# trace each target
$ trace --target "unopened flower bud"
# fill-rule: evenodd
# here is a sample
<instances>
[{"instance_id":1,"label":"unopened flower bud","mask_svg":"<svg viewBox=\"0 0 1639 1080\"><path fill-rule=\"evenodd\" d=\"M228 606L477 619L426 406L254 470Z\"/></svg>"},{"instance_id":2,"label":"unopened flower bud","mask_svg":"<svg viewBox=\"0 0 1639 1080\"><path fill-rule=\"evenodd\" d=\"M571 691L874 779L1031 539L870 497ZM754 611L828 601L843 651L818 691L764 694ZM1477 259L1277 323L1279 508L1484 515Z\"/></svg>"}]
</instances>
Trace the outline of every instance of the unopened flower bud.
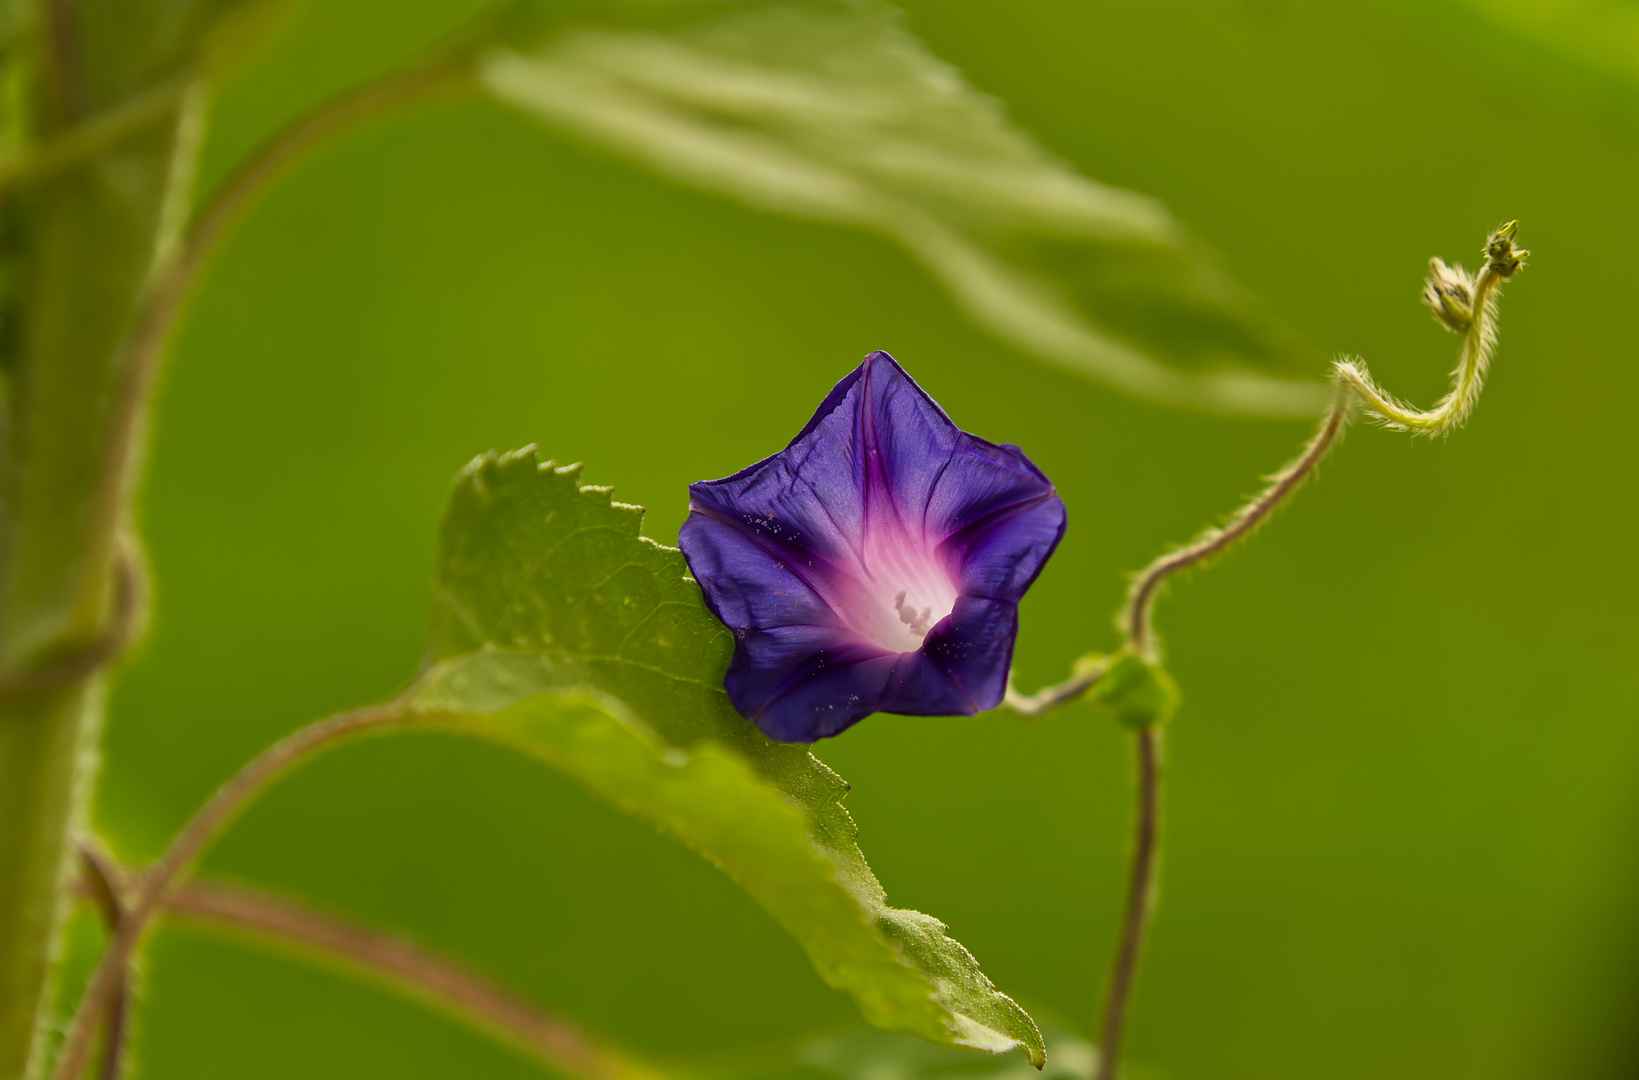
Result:
<instances>
[{"instance_id":1,"label":"unopened flower bud","mask_svg":"<svg viewBox=\"0 0 1639 1080\"><path fill-rule=\"evenodd\" d=\"M1500 278L1507 280L1522 266L1529 251L1515 246L1519 222L1511 221L1501 227L1488 237L1485 252L1489 269Z\"/></svg>"},{"instance_id":2,"label":"unopened flower bud","mask_svg":"<svg viewBox=\"0 0 1639 1080\"><path fill-rule=\"evenodd\" d=\"M1460 266L1449 266L1439 259L1430 259L1430 276L1426 279L1422 299L1431 309L1437 321L1453 332L1464 334L1471 328L1473 321L1473 281L1469 273Z\"/></svg>"}]
</instances>

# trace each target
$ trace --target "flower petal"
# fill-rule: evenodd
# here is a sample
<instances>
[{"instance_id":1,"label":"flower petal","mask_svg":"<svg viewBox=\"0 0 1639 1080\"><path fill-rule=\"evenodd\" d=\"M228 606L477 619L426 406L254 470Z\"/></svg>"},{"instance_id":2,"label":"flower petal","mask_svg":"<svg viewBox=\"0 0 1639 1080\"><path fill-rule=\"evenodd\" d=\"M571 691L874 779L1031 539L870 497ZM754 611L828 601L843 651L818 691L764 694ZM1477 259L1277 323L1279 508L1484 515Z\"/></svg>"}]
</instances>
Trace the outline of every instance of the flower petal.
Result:
<instances>
[{"instance_id":1,"label":"flower petal","mask_svg":"<svg viewBox=\"0 0 1639 1080\"><path fill-rule=\"evenodd\" d=\"M1017 602L1031 586L1062 537L1068 522L1062 501L1050 487L1046 491L1019 502L1005 504L976 519L949 536L940 547L964 595Z\"/></svg>"},{"instance_id":2,"label":"flower petal","mask_svg":"<svg viewBox=\"0 0 1639 1080\"><path fill-rule=\"evenodd\" d=\"M725 679L725 688L737 709L773 739L808 743L837 734L872 713L882 711L910 715L971 715L996 707L1003 697L1017 626L1017 605L999 601L963 598L954 613L931 632L922 650L888 654L817 627L779 627L747 633Z\"/></svg>"},{"instance_id":3,"label":"flower petal","mask_svg":"<svg viewBox=\"0 0 1639 1080\"><path fill-rule=\"evenodd\" d=\"M995 707L1003 696L1017 628L1017 603L1059 541L1065 526L1064 506L1049 481L1016 446L993 444L960 430L887 353L877 352L837 385L787 449L723 480L694 484L680 545L712 608L736 634L737 648L724 685L737 709L775 739L808 742L837 733L876 710L918 715L971 714Z\"/></svg>"},{"instance_id":4,"label":"flower petal","mask_svg":"<svg viewBox=\"0 0 1639 1080\"><path fill-rule=\"evenodd\" d=\"M739 637L756 628L787 626L816 626L840 628L841 622L813 582L815 567L799 548L770 536L696 509L683 524L680 540L692 573L703 587L709 608Z\"/></svg>"}]
</instances>

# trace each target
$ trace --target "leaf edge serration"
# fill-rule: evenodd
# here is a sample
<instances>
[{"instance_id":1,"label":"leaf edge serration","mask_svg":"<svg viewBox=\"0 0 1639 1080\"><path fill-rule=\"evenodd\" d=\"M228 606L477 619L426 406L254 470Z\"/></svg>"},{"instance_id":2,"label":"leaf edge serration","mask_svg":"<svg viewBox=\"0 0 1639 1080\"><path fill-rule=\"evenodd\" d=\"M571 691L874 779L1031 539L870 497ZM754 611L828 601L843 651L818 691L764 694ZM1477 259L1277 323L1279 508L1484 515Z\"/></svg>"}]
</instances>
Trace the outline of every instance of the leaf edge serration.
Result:
<instances>
[{"instance_id":1,"label":"leaf edge serration","mask_svg":"<svg viewBox=\"0 0 1639 1080\"><path fill-rule=\"evenodd\" d=\"M920 912L892 907L857 842L858 829L842 801L849 785L804 746L774 743L733 712L720 685L728 651L727 629L710 617L722 640L714 669L689 679L651 665L642 667L642 680L675 679L690 686L668 690L677 709L698 708L700 729L690 736L650 701L649 711L608 687L612 671L640 664L633 655L577 653L561 635L545 634L528 649L489 639L481 610L468 610L459 594L463 583L445 579L453 547L470 558L474 536L460 537L456 516L473 510L494 513L522 481L524 504L543 510L541 494L566 502L535 518L544 529L561 513L589 522L569 534L612 533L617 543L636 545L614 560L622 574L635 567L656 576L654 593L670 605L685 597L710 618L679 550L641 535L643 508L613 500L611 487L580 484L581 466L541 462L534 445L504 453L492 451L471 460L456 476L443 524L435 592L433 646L438 662L423 680L419 707L473 733L518 745L494 729L496 717L575 692L641 741L662 762L720 755L739 764L747 780L771 792L800 816L806 851L851 904L857 930L920 983L917 993L932 1009L913 1008L888 968L856 955L837 955L842 942L829 942L794 916L792 906L722 850L595 785L550 755L526 749L615 805L682 841L728 874L801 943L824 982L851 995L872 1024L994 1054L1020 1047L1039 1068L1046 1052L1038 1028L1026 1012L985 977L972 953L948 935L946 923ZM509 687L451 694L452 677L475 666L514 669ZM469 648L452 652L448 617L456 611ZM595 623L595 588L580 598L583 624ZM515 598L497 626L517 626ZM533 662L540 666L540 678L516 677ZM518 555L498 537L489 538L505 555Z\"/></svg>"}]
</instances>

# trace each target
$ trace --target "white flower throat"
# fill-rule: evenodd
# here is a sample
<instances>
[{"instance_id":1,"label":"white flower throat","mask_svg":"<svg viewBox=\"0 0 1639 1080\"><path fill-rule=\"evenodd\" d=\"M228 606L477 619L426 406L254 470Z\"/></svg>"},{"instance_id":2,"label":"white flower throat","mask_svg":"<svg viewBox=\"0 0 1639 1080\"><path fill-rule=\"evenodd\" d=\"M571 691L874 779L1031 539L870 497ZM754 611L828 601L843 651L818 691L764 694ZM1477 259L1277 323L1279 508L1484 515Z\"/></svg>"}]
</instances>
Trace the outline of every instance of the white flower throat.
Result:
<instances>
[{"instance_id":1,"label":"white flower throat","mask_svg":"<svg viewBox=\"0 0 1639 1080\"><path fill-rule=\"evenodd\" d=\"M907 535L901 528L872 529L859 549L850 587L840 599L839 610L847 622L869 643L890 652L910 652L920 649L928 633L953 611L959 592L934 545L923 537Z\"/></svg>"},{"instance_id":2,"label":"white flower throat","mask_svg":"<svg viewBox=\"0 0 1639 1080\"><path fill-rule=\"evenodd\" d=\"M907 594L905 590L900 590L895 598L894 605L900 619L906 626L910 633L918 637L925 637L930 625L932 607L923 607L919 614L913 605L907 607L905 600Z\"/></svg>"}]
</instances>

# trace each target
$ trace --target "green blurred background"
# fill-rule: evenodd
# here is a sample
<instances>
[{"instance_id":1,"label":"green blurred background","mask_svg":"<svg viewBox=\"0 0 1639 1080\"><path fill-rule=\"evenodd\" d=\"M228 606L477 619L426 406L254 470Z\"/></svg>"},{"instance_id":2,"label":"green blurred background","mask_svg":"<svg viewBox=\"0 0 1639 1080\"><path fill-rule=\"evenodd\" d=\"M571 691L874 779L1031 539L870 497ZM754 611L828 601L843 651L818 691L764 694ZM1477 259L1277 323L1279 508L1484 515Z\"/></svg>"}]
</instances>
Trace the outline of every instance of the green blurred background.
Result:
<instances>
[{"instance_id":1,"label":"green blurred background","mask_svg":"<svg viewBox=\"0 0 1639 1080\"><path fill-rule=\"evenodd\" d=\"M1440 394L1456 343L1416 303L1427 256L1469 261L1488 228L1516 216L1535 259L1504 300L1498 368L1475 420L1444 444L1359 427L1303 496L1245 551L1174 589L1158 616L1187 703L1169 735L1163 889L1130 1045L1147 1078L1633 1077L1639 1068L1639 714L1635 577L1633 252L1639 244L1639 67L1605 29L1633 24L1631 3L1581 37L1522 5L911 3L908 28L1086 175L1161 197L1282 317L1323 350L1363 354L1386 385L1423 404ZM531 443L648 509L647 534L674 543L690 481L723 475L784 445L829 386L871 349L888 348L969 431L1022 444L1064 492L1072 527L1025 606L1018 664L1026 688L1060 677L1077 653L1110 646L1125 573L1229 509L1306 436L1306 424L1203 417L1139 404L1007 349L973 328L919 267L885 240L754 212L654 177L476 98L398 114L323 149L264 199L223 250L184 327L164 386L142 513L158 586L153 629L114 692L97 818L124 856L150 858L211 788L271 739L318 715L389 695L414 672L423 647L435 524L451 474L477 452ZM206 866L382 922L449 950L621 1044L662 1057L716 1057L859 1023L848 1000L822 986L795 944L715 869L537 765L478 742L423 735L359 743L301 771L252 808ZM1078 706L1045 720L874 718L816 751L848 780L864 847L894 903L935 913L1040 1020L1088 1033L1118 912L1132 783L1123 735ZM161 932L146 963L138 1045L146 1077L528 1077L532 1067L442 1019L330 974L178 926ZM480 5L326 1L306 6L221 95L207 153L206 184L299 110L417 53Z\"/></svg>"}]
</instances>

